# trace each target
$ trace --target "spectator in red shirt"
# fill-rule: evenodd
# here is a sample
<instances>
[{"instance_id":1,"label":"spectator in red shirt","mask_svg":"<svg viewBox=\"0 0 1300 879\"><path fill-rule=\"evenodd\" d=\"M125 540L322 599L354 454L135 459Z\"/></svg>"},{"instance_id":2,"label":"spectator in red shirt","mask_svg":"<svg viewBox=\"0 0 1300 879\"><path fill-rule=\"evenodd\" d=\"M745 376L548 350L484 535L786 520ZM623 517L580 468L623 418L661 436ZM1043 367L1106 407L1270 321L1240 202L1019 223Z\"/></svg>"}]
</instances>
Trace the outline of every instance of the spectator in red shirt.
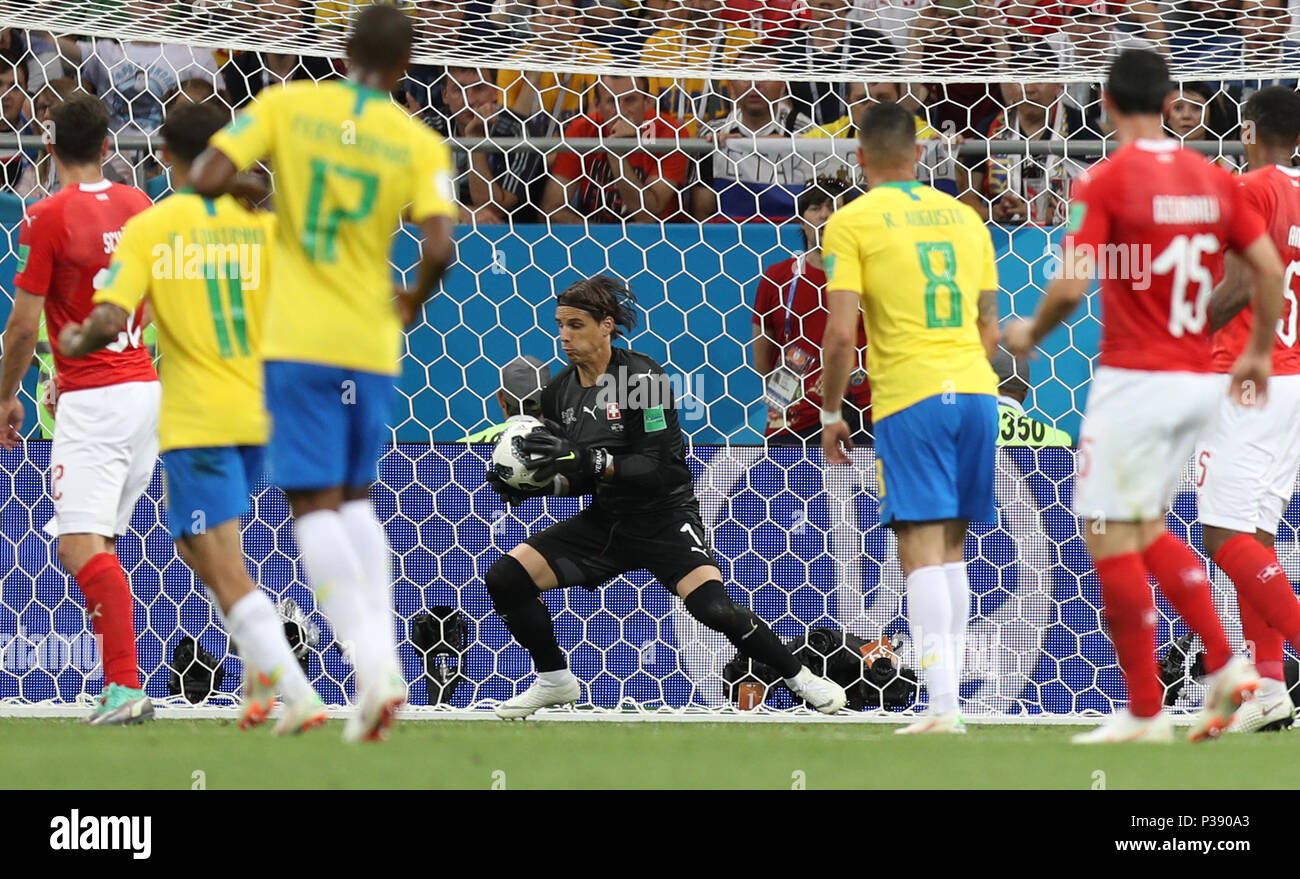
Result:
<instances>
[{"instance_id":1,"label":"spectator in red shirt","mask_svg":"<svg viewBox=\"0 0 1300 879\"><path fill-rule=\"evenodd\" d=\"M820 239L824 225L850 188L847 183L837 178L819 177L799 195L797 204L798 220L805 243L805 252L768 267L759 279L753 307L753 363L765 382L764 401L768 404L767 443L774 445L819 445L821 432L822 376L821 352L828 312L825 302L826 280ZM858 364L845 397L843 413L856 444L870 444L870 390L864 366L866 341L864 328L858 324Z\"/></svg>"},{"instance_id":2,"label":"spectator in red shirt","mask_svg":"<svg viewBox=\"0 0 1300 879\"><path fill-rule=\"evenodd\" d=\"M685 153L641 150L621 154L612 150L594 149L580 156L572 152L556 154L543 196L542 211L555 223L581 223L655 222L673 218L680 213L680 194L686 180L687 160ZM643 142L679 139L681 127L673 117L657 112L645 77L601 76L591 93L592 111L571 121L565 131L566 138L638 138Z\"/></svg>"}]
</instances>

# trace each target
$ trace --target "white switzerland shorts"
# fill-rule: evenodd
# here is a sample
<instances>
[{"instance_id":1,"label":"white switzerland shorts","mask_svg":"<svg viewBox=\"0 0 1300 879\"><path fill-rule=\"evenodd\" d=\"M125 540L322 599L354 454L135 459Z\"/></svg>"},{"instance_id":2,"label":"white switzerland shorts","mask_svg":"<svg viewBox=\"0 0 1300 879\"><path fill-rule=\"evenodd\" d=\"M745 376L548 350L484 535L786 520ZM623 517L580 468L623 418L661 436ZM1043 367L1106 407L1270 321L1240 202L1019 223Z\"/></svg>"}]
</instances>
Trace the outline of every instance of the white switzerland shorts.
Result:
<instances>
[{"instance_id":1,"label":"white switzerland shorts","mask_svg":"<svg viewBox=\"0 0 1300 879\"><path fill-rule=\"evenodd\" d=\"M1080 432L1073 509L1080 516L1128 523L1163 518L1172 494L1197 444L1213 426L1227 390L1228 376L1215 373L1163 372L1100 367L1095 372Z\"/></svg>"},{"instance_id":2,"label":"white switzerland shorts","mask_svg":"<svg viewBox=\"0 0 1300 879\"><path fill-rule=\"evenodd\" d=\"M1198 445L1195 462L1200 520L1204 524L1252 534L1258 529L1276 535L1280 519L1294 492L1300 460L1300 375L1280 375L1269 378L1265 406L1245 408L1226 398L1221 402L1218 424Z\"/></svg>"},{"instance_id":3,"label":"white switzerland shorts","mask_svg":"<svg viewBox=\"0 0 1300 879\"><path fill-rule=\"evenodd\" d=\"M158 426L161 389L159 381L126 383L62 393L58 398L50 462L50 487L56 515L44 529L53 535L91 533L111 538L127 531L137 501L149 485L158 455Z\"/></svg>"}]
</instances>

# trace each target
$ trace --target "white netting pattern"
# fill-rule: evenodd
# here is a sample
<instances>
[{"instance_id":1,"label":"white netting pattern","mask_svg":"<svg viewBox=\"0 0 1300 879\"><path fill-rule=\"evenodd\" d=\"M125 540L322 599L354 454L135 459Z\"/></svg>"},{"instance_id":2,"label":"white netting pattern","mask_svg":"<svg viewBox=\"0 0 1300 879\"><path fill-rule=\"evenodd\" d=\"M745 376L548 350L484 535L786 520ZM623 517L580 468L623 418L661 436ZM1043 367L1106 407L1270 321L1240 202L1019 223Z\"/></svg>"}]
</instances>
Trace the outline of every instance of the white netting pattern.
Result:
<instances>
[{"instance_id":1,"label":"white netting pattern","mask_svg":"<svg viewBox=\"0 0 1300 879\"><path fill-rule=\"evenodd\" d=\"M408 340L392 449L383 460L375 496L395 553L398 617L408 680L417 682L427 669L415 628L420 613L451 607L468 623L455 665L466 677L450 704L469 708L511 695L532 669L491 609L481 579L491 561L529 532L577 509L574 501L535 503L509 513L481 482L486 450L453 443L501 417L495 400L502 365L522 353L559 367L549 311L552 294L578 277L607 271L627 279L641 300L643 322L629 344L661 361L679 383L703 516L731 590L790 639L819 624L869 640L896 636L896 663L914 665L902 612L903 584L892 535L879 525L872 450L859 451L855 469L826 478L817 452L761 446L768 420L751 346L761 277L805 247L799 201L806 191L858 182L852 121L871 101L898 101L917 112L923 179L962 198L995 223L1004 317L1031 310L1051 269L1071 177L1103 150L1109 129L1096 89L1111 49L1143 38L1167 49L1185 83L1167 121L1171 132L1233 166L1239 106L1250 91L1291 64L1283 14L1245 4L988 5L959 3L729 2L546 4L524 17L517 5L432 2L410 4L425 37L399 100L466 150L458 150L458 264ZM170 187L150 141L171 101L212 100L236 110L275 81L338 76L344 3L0 3L0 132L6 253L0 256L7 311L22 203L58 188L39 138L52 105L79 86L105 98L118 142L105 171L161 197ZM999 452L999 525L978 530L969 545L976 602L964 695L973 714L1108 712L1121 687L1098 613L1099 593L1068 505L1074 457L1070 450L1009 448ZM642 573L619 578L599 591L548 595L561 641L594 706L716 707L729 697L723 668L734 652ZM82 601L41 528L52 512L44 475L49 446L32 441L24 452L0 453L0 570L0 701L72 701L98 686ZM225 665L225 694L238 688L238 666L204 592L176 556L160 520L157 478L120 547L135 592L142 664L152 696L165 694L172 652L182 635L193 635ZM351 675L306 587L279 494L262 491L244 533L259 582L279 598L293 598L323 630L319 647L305 652L313 681L331 703L345 701ZM1029 415L1076 433L1098 340L1096 303L1089 304L1031 368ZM818 32L829 20L853 20L839 55L826 62ZM1300 511L1288 510L1279 552L1292 577ZM1196 513L1189 483L1182 485L1171 521L1187 536ZM982 34L973 37L924 23L974 14ZM416 239L403 232L392 255L396 270L413 265ZM1088 45L1077 25L1093 19L1106 44ZM676 56L656 34L680 19ZM971 44L966 66L941 49ZM689 36L713 19L714 44ZM1166 606L1160 643L1175 637ZM414 704L437 701L415 682ZM788 694L772 692L769 705L788 706Z\"/></svg>"},{"instance_id":2,"label":"white netting pattern","mask_svg":"<svg viewBox=\"0 0 1300 879\"><path fill-rule=\"evenodd\" d=\"M466 63L523 69L604 71L653 70L662 76L708 77L773 68L782 79L900 77L994 81L1029 71L1051 71L1056 77L1098 79L1115 49L1133 46L1159 49L1186 75L1225 77L1283 76L1293 74L1298 40L1294 7L1276 0L1194 0L1187 2L1060 0L525 0L407 0L419 36L414 60L430 63ZM229 48L341 56L349 14L362 3L355 0L41 0L22 2L0 2L0 21L22 28Z\"/></svg>"}]
</instances>

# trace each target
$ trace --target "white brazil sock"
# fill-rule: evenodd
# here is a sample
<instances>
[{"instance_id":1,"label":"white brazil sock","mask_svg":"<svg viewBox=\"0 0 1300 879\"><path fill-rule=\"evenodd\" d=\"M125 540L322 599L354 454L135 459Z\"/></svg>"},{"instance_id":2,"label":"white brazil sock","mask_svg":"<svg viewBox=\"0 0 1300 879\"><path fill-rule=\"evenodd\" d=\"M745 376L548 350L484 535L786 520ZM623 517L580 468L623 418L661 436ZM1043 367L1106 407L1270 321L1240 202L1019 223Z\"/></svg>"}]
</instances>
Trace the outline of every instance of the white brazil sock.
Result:
<instances>
[{"instance_id":1,"label":"white brazil sock","mask_svg":"<svg viewBox=\"0 0 1300 879\"><path fill-rule=\"evenodd\" d=\"M951 633L952 609L946 574L942 566L932 565L914 570L906 579L909 628L928 691L931 712L945 713L957 707L957 685Z\"/></svg>"},{"instance_id":2,"label":"white brazil sock","mask_svg":"<svg viewBox=\"0 0 1300 879\"><path fill-rule=\"evenodd\" d=\"M395 667L398 663L393 602L392 558L385 531L375 514L369 498L345 502L341 507L339 514L355 553L360 562L364 576L363 598L367 609L367 627L371 637Z\"/></svg>"},{"instance_id":3,"label":"white brazil sock","mask_svg":"<svg viewBox=\"0 0 1300 879\"><path fill-rule=\"evenodd\" d=\"M357 673L359 686L369 686L381 672L382 646L376 643L370 626L365 572L339 512L331 510L317 510L299 517L295 520L295 534L310 583L320 607L329 619L338 640L350 643L353 663Z\"/></svg>"},{"instance_id":4,"label":"white brazil sock","mask_svg":"<svg viewBox=\"0 0 1300 879\"><path fill-rule=\"evenodd\" d=\"M245 662L258 671L278 681L279 689L288 701L295 702L310 698L313 692L285 637L283 625L274 606L266 595L257 588L234 603L227 617L229 630Z\"/></svg>"},{"instance_id":5,"label":"white brazil sock","mask_svg":"<svg viewBox=\"0 0 1300 879\"><path fill-rule=\"evenodd\" d=\"M967 636L971 612L971 593L966 562L946 562L943 567L947 580L949 597L952 610L951 629L955 646L955 671L959 685L966 660Z\"/></svg>"}]
</instances>

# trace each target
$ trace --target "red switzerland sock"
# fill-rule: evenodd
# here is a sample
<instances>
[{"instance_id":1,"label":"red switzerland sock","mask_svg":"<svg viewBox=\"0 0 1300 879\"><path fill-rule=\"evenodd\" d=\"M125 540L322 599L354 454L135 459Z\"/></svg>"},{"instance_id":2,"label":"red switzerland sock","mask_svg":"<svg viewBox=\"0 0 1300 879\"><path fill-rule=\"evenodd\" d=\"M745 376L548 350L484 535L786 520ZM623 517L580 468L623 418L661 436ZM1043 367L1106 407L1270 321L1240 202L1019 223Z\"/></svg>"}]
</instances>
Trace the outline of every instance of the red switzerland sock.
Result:
<instances>
[{"instance_id":1,"label":"red switzerland sock","mask_svg":"<svg viewBox=\"0 0 1300 879\"><path fill-rule=\"evenodd\" d=\"M105 552L94 556L82 566L75 578L85 597L94 632L100 636L105 685L112 683L131 689L140 689L133 615L133 602L127 579L119 560L114 554Z\"/></svg>"},{"instance_id":2,"label":"red switzerland sock","mask_svg":"<svg viewBox=\"0 0 1300 879\"><path fill-rule=\"evenodd\" d=\"M1205 668L1210 673L1218 671L1231 657L1231 650L1215 607L1208 577L1198 556L1183 542L1167 532L1158 537L1143 553L1142 559L1157 581L1162 593L1178 613L1201 639L1206 649Z\"/></svg>"},{"instance_id":3,"label":"red switzerland sock","mask_svg":"<svg viewBox=\"0 0 1300 879\"><path fill-rule=\"evenodd\" d=\"M1283 638L1280 633L1270 627L1261 614L1247 601L1241 598L1239 607L1244 637L1253 662L1260 676L1280 681L1284 681L1283 662Z\"/></svg>"},{"instance_id":4,"label":"red switzerland sock","mask_svg":"<svg viewBox=\"0 0 1300 879\"><path fill-rule=\"evenodd\" d=\"M1225 542L1213 560L1232 580L1236 586L1243 612L1243 627L1245 618L1245 605L1249 604L1275 632L1280 633L1300 649L1300 604L1277 558L1274 550L1261 544L1251 535L1239 534Z\"/></svg>"},{"instance_id":5,"label":"red switzerland sock","mask_svg":"<svg viewBox=\"0 0 1300 879\"><path fill-rule=\"evenodd\" d=\"M1161 710L1164 693L1155 658L1155 634L1156 608L1144 565L1138 553L1127 553L1096 560L1095 567L1100 581L1105 618L1129 691L1129 710L1136 718L1154 717Z\"/></svg>"}]
</instances>

